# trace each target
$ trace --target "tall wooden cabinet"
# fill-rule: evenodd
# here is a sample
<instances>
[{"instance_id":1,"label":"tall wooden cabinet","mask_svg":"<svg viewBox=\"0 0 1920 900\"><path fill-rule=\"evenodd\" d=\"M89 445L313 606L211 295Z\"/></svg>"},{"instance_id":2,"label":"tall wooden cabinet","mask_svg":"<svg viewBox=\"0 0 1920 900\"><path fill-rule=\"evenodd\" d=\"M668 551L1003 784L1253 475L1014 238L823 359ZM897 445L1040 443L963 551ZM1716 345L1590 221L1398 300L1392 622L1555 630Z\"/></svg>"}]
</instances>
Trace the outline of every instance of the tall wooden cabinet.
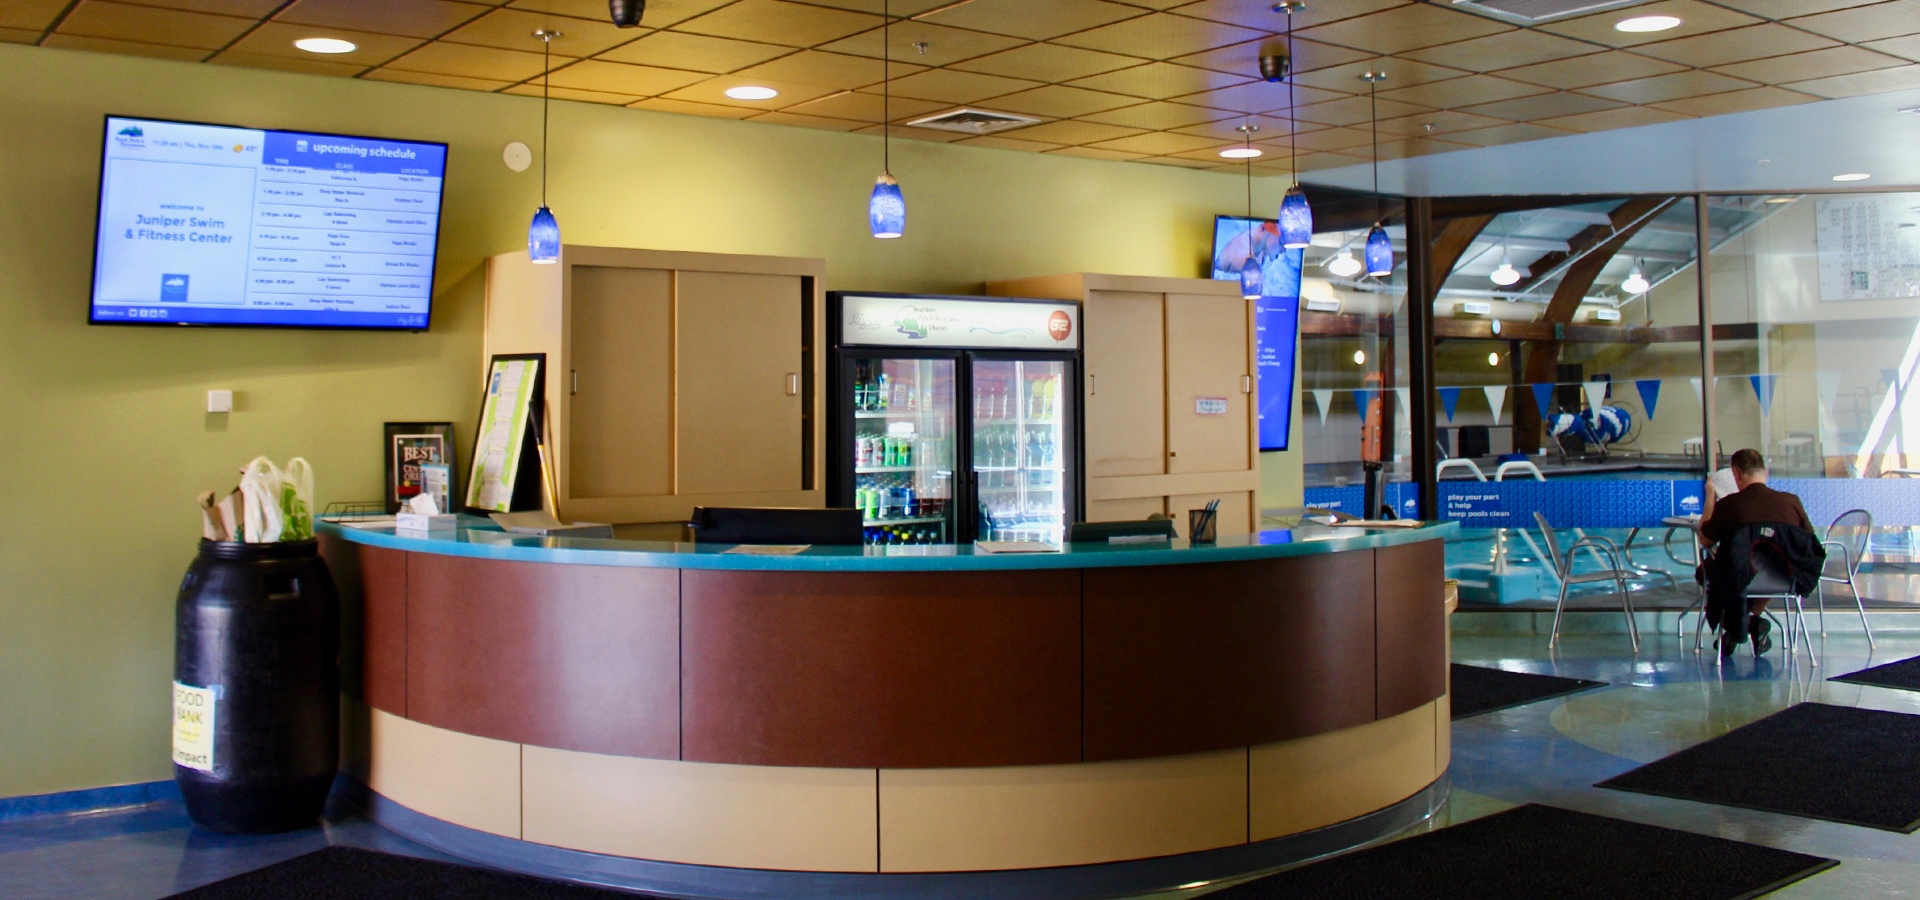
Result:
<instances>
[{"instance_id":1,"label":"tall wooden cabinet","mask_svg":"<svg viewBox=\"0 0 1920 900\"><path fill-rule=\"evenodd\" d=\"M1080 300L1084 305L1087 514L1089 521L1136 519L1163 512L1174 516L1183 535L1187 511L1221 499L1219 531L1226 535L1258 530L1259 471L1254 303L1242 297L1237 283L1212 280L1103 275L1082 273L988 283L990 295Z\"/></svg>"},{"instance_id":2,"label":"tall wooden cabinet","mask_svg":"<svg viewBox=\"0 0 1920 900\"><path fill-rule=\"evenodd\" d=\"M568 246L557 265L533 265L524 251L491 257L487 269L485 353L542 353L549 359L546 389L560 509L564 520L659 525L650 536L671 537L696 505L816 507L824 506L824 364L817 342L824 337L823 260Z\"/></svg>"}]
</instances>

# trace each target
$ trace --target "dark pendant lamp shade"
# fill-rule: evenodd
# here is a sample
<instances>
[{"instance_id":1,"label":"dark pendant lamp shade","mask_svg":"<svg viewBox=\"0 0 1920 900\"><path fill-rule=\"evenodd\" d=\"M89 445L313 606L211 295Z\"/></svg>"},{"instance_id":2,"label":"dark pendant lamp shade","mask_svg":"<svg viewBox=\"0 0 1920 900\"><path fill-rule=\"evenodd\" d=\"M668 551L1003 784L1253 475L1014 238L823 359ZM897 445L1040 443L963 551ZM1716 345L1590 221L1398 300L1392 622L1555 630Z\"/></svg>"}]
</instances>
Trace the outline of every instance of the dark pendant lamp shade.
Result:
<instances>
[{"instance_id":1,"label":"dark pendant lamp shade","mask_svg":"<svg viewBox=\"0 0 1920 900\"><path fill-rule=\"evenodd\" d=\"M1240 271L1240 282L1242 289L1243 299L1258 300L1263 296L1262 274L1260 261L1255 257L1249 257L1243 264Z\"/></svg>"},{"instance_id":2,"label":"dark pendant lamp shade","mask_svg":"<svg viewBox=\"0 0 1920 900\"><path fill-rule=\"evenodd\" d=\"M1391 242L1384 228L1377 224L1372 227L1368 235L1365 248L1365 258L1367 274L1376 277L1386 277L1391 275L1394 268L1394 257Z\"/></svg>"},{"instance_id":3,"label":"dark pendant lamp shade","mask_svg":"<svg viewBox=\"0 0 1920 900\"><path fill-rule=\"evenodd\" d=\"M531 261L536 264L554 264L558 262L561 242L559 227L557 221L548 207L543 204L533 216L528 233L528 248Z\"/></svg>"},{"instance_id":4,"label":"dark pendant lamp shade","mask_svg":"<svg viewBox=\"0 0 1920 900\"><path fill-rule=\"evenodd\" d=\"M1310 246L1313 232L1312 214L1307 198L1299 185L1295 184L1286 191L1279 209L1278 220L1282 244L1287 249L1301 249Z\"/></svg>"},{"instance_id":5,"label":"dark pendant lamp shade","mask_svg":"<svg viewBox=\"0 0 1920 900\"><path fill-rule=\"evenodd\" d=\"M898 182L889 174L883 174L877 179L870 198L869 209L870 226L873 237L881 239L893 239L903 236L906 211L904 197Z\"/></svg>"}]
</instances>

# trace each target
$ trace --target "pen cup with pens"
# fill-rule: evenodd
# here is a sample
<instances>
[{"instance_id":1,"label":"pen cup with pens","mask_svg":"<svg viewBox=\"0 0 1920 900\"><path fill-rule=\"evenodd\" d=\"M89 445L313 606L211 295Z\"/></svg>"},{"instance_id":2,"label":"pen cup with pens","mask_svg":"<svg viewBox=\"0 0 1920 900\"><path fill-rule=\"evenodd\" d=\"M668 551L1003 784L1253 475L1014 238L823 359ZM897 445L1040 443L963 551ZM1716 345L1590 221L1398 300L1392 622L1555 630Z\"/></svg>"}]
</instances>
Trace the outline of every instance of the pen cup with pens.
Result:
<instances>
[{"instance_id":1,"label":"pen cup with pens","mask_svg":"<svg viewBox=\"0 0 1920 900\"><path fill-rule=\"evenodd\" d=\"M1189 541L1195 544L1210 544L1215 542L1217 537L1217 509L1220 501L1216 499L1209 502L1205 508L1189 511Z\"/></svg>"}]
</instances>

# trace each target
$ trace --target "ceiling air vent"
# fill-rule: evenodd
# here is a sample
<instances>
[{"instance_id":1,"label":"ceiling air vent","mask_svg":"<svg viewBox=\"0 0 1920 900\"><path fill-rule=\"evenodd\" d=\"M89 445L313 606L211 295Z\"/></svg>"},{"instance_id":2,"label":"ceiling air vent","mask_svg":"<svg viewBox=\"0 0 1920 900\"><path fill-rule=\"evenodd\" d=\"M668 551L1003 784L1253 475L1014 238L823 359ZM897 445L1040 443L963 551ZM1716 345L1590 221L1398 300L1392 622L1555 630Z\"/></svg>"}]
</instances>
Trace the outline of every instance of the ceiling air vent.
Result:
<instances>
[{"instance_id":1,"label":"ceiling air vent","mask_svg":"<svg viewBox=\"0 0 1920 900\"><path fill-rule=\"evenodd\" d=\"M1509 21L1521 23L1533 23L1642 2L1644 0L1454 0L1454 5L1481 12Z\"/></svg>"},{"instance_id":2,"label":"ceiling air vent","mask_svg":"<svg viewBox=\"0 0 1920 900\"><path fill-rule=\"evenodd\" d=\"M961 108L907 122L908 126L980 135L993 133L1040 124L1043 120L1035 117L967 108Z\"/></svg>"}]
</instances>

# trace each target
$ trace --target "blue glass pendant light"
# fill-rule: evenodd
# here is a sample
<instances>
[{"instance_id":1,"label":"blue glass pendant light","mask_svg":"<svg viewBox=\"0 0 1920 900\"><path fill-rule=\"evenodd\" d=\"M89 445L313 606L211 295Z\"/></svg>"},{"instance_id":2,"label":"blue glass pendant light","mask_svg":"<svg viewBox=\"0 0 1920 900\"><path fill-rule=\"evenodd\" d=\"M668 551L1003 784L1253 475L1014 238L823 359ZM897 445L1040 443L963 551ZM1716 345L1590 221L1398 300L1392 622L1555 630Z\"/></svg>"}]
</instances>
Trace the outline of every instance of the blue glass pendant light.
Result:
<instances>
[{"instance_id":1,"label":"blue glass pendant light","mask_svg":"<svg viewBox=\"0 0 1920 900\"><path fill-rule=\"evenodd\" d=\"M530 261L536 264L555 264L559 260L561 241L559 226L546 201L548 142L548 122L551 40L560 36L559 32L542 29L534 32L534 36L542 41L544 46L543 85L541 161L541 205L532 218L528 233L528 246Z\"/></svg>"},{"instance_id":2,"label":"blue glass pendant light","mask_svg":"<svg viewBox=\"0 0 1920 900\"><path fill-rule=\"evenodd\" d=\"M1251 161L1253 157L1250 153L1246 158L1247 228L1245 235L1247 255L1239 271L1239 278L1242 289L1243 299L1258 300L1263 296L1262 271L1263 254L1259 245L1256 232L1259 226L1252 216L1251 181ZM1249 122L1237 128L1245 137L1248 149L1251 150L1251 134L1259 129Z\"/></svg>"},{"instance_id":3,"label":"blue glass pendant light","mask_svg":"<svg viewBox=\"0 0 1920 900\"><path fill-rule=\"evenodd\" d=\"M1381 223L1384 219L1383 214L1369 231L1364 252L1367 275L1383 278L1390 276L1394 268L1393 248L1385 230ZM1360 77L1369 82L1370 116L1372 127L1372 162L1376 208L1379 213L1378 143L1377 116L1377 83L1387 77L1384 72L1370 70Z\"/></svg>"},{"instance_id":4,"label":"blue glass pendant light","mask_svg":"<svg viewBox=\"0 0 1920 900\"><path fill-rule=\"evenodd\" d=\"M1297 179L1297 130L1294 118L1294 88L1291 68L1293 59L1292 16L1295 10L1304 8L1304 4L1296 2L1277 3L1275 9L1287 13L1287 48L1288 52L1287 77L1289 99L1288 108L1290 139L1290 171L1295 179L1283 197L1277 217L1282 246L1287 249L1301 249L1310 246L1313 232L1312 212L1307 198Z\"/></svg>"},{"instance_id":5,"label":"blue glass pendant light","mask_svg":"<svg viewBox=\"0 0 1920 900\"><path fill-rule=\"evenodd\" d=\"M1392 245L1384 228L1376 223L1369 232L1365 248L1365 259L1367 274L1376 277L1386 277L1392 274L1394 267L1394 259Z\"/></svg>"},{"instance_id":6,"label":"blue glass pendant light","mask_svg":"<svg viewBox=\"0 0 1920 900\"><path fill-rule=\"evenodd\" d=\"M1260 262L1256 258L1250 257L1243 264L1240 271L1240 282L1242 289L1243 299L1254 300L1262 299L1263 293L1262 275Z\"/></svg>"},{"instance_id":7,"label":"blue glass pendant light","mask_svg":"<svg viewBox=\"0 0 1920 900\"><path fill-rule=\"evenodd\" d=\"M883 174L877 179L869 200L869 219L872 236L877 239L895 239L903 236L906 211L904 197L898 182L890 172L890 3L883 3Z\"/></svg>"}]
</instances>

